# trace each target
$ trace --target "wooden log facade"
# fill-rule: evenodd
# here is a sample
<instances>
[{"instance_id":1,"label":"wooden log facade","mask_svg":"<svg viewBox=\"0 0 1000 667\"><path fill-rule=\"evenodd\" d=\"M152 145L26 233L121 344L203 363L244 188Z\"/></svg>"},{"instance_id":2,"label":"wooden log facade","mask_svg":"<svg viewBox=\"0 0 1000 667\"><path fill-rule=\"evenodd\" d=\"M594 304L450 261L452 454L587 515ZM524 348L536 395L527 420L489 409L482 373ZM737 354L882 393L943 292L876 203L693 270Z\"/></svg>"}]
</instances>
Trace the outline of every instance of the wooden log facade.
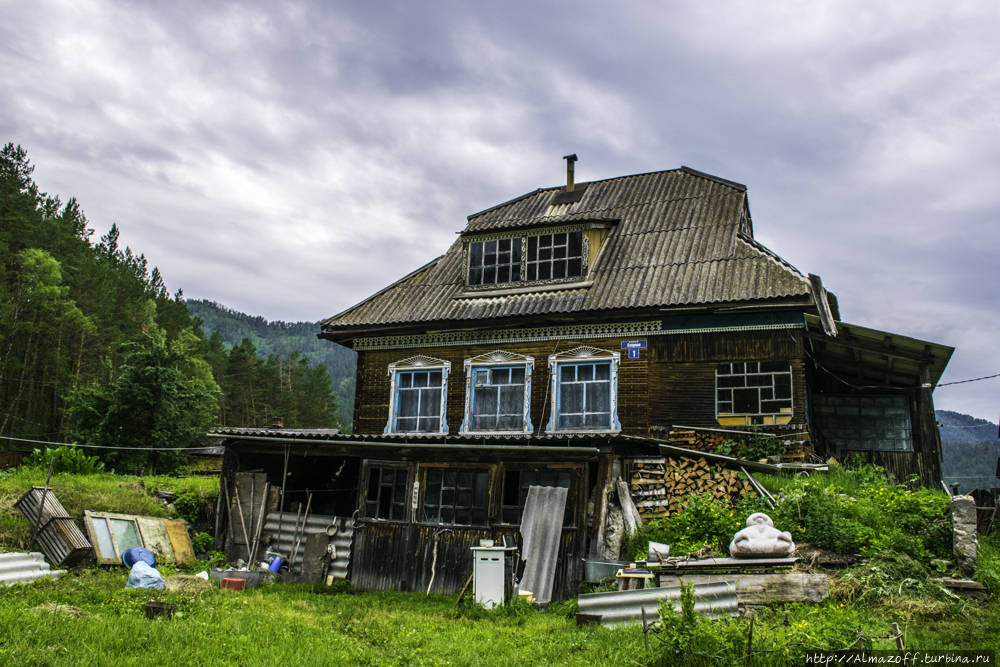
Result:
<instances>
[{"instance_id":1,"label":"wooden log facade","mask_svg":"<svg viewBox=\"0 0 1000 667\"><path fill-rule=\"evenodd\" d=\"M803 462L859 451L903 481L916 474L926 486L940 482L940 455L931 394L951 355L951 348L840 322L837 301L818 276L804 274L756 241L744 185L685 168L537 190L473 215L446 253L349 309L323 321L320 337L355 349L358 357L353 433L225 431L230 452L223 473L264 468L273 484L282 478L283 452L293 460L291 500L305 502L304 488L323 489L325 512L357 518L349 573L358 589L427 590L436 540L439 556L432 591L456 594L473 568L470 548L481 540L511 537L521 545L520 520L528 487L557 485L568 489L554 585L554 599L569 597L582 577L584 557L616 558L611 521L627 490L648 518L676 511L685 494L707 491L729 499L748 493L747 481L726 470L709 470L697 460L637 464L660 459L660 442L709 448L732 433L737 441L756 428L790 443L785 456ZM473 409L476 393L494 397ZM690 436L707 429L723 435Z\"/></svg>"}]
</instances>

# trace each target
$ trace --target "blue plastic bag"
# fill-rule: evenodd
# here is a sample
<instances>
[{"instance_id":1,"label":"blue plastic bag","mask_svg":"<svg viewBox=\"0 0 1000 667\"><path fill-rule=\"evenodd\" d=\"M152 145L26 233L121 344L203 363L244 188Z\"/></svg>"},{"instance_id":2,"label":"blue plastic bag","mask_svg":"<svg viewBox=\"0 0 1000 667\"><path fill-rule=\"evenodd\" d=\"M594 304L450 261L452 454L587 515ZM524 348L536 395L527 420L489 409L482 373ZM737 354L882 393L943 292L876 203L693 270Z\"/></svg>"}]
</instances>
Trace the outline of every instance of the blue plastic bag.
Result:
<instances>
[{"instance_id":1,"label":"blue plastic bag","mask_svg":"<svg viewBox=\"0 0 1000 667\"><path fill-rule=\"evenodd\" d=\"M158 590L164 590L164 581L159 572L144 561L138 561L131 568L127 583L125 588L136 588Z\"/></svg>"}]
</instances>

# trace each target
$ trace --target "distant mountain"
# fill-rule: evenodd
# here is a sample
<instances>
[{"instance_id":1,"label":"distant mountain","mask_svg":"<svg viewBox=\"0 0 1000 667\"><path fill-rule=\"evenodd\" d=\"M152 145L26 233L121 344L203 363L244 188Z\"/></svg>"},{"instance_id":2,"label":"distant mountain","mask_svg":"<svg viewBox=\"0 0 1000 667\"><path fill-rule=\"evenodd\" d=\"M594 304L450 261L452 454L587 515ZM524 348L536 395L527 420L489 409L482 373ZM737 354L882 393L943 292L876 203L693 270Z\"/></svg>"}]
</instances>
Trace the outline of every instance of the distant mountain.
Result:
<instances>
[{"instance_id":1,"label":"distant mountain","mask_svg":"<svg viewBox=\"0 0 1000 667\"><path fill-rule=\"evenodd\" d=\"M977 488L986 489L1000 486L1000 481L995 476L1000 455L1000 442L997 424L965 414L942 410L938 410L935 414L940 425L944 463L943 475L947 484L960 483L960 493L967 493Z\"/></svg>"},{"instance_id":2,"label":"distant mountain","mask_svg":"<svg viewBox=\"0 0 1000 667\"><path fill-rule=\"evenodd\" d=\"M353 413L357 355L354 351L330 341L318 339L316 335L320 330L319 322L297 322L269 321L263 317L247 315L218 303L205 300L187 300L187 305L190 312L201 320L206 337L217 331L228 348L238 345L245 339L249 339L256 348L258 356L265 359L272 354L287 358L293 351L308 359L311 366L324 365L331 379L339 404L338 418L342 424L349 425L353 422Z\"/></svg>"}]
</instances>

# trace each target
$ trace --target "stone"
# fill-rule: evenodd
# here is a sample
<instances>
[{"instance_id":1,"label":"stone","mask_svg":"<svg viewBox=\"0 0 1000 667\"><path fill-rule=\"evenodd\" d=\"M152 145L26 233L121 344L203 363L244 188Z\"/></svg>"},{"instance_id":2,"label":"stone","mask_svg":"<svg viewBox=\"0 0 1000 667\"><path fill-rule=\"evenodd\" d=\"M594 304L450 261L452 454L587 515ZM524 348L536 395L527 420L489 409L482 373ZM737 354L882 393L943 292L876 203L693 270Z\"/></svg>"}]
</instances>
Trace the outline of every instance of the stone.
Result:
<instances>
[{"instance_id":1,"label":"stone","mask_svg":"<svg viewBox=\"0 0 1000 667\"><path fill-rule=\"evenodd\" d=\"M976 570L977 552L977 520L975 502L972 496L954 496L951 500L951 509L953 525L953 550L960 570L968 577L974 576Z\"/></svg>"},{"instance_id":2,"label":"stone","mask_svg":"<svg viewBox=\"0 0 1000 667\"><path fill-rule=\"evenodd\" d=\"M791 556L795 549L790 533L780 531L774 528L772 519L764 513L755 513L748 518L746 522L747 527L737 533L729 547L730 555L735 558L751 558L782 557Z\"/></svg>"}]
</instances>

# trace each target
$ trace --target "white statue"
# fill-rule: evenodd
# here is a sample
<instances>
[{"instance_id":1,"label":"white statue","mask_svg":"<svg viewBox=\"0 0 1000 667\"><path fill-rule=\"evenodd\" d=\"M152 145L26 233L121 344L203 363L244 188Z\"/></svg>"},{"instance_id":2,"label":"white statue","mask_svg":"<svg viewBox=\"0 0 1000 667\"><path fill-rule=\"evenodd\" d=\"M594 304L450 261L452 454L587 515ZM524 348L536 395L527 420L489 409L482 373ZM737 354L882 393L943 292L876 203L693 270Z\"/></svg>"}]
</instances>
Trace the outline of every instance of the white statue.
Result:
<instances>
[{"instance_id":1,"label":"white statue","mask_svg":"<svg viewBox=\"0 0 1000 667\"><path fill-rule=\"evenodd\" d=\"M795 547L790 533L779 531L773 527L773 521L766 515L762 513L755 513L748 518L746 522L747 527L736 534L729 547L730 555L735 558L789 557L794 553Z\"/></svg>"}]
</instances>

